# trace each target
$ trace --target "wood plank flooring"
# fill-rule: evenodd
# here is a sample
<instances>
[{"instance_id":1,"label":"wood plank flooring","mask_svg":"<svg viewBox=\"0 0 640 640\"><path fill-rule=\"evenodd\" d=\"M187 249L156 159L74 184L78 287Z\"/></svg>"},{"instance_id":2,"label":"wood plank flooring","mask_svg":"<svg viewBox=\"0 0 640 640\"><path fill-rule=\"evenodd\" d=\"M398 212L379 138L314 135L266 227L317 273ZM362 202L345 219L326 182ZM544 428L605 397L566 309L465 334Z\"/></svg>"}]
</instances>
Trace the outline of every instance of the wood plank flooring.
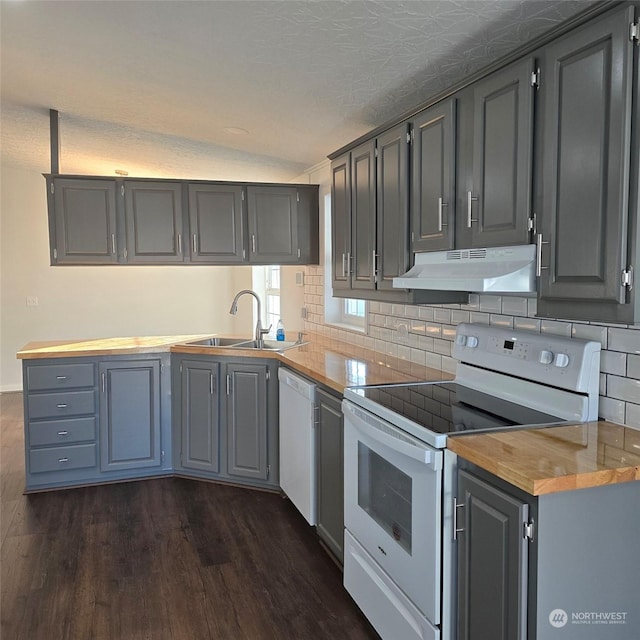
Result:
<instances>
[{"instance_id":1,"label":"wood plank flooring","mask_svg":"<svg viewBox=\"0 0 640 640\"><path fill-rule=\"evenodd\" d=\"M24 475L22 394L0 395L0 458L1 640L267 640L378 639L342 586L342 574L318 544L317 537L290 502L275 494L177 478L161 479L23 495Z\"/></svg>"}]
</instances>

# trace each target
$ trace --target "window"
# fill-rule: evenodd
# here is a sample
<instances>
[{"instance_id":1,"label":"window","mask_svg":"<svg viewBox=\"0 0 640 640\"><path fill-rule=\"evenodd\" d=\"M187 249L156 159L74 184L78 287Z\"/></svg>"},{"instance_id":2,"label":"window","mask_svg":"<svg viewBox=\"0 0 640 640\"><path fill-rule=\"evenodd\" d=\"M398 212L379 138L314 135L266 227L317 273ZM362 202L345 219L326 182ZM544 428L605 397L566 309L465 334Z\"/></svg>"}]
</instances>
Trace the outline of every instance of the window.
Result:
<instances>
[{"instance_id":1,"label":"window","mask_svg":"<svg viewBox=\"0 0 640 640\"><path fill-rule=\"evenodd\" d=\"M364 300L348 299L342 299L342 317L341 319L343 323L363 328L365 328L366 305Z\"/></svg>"},{"instance_id":2,"label":"window","mask_svg":"<svg viewBox=\"0 0 640 640\"><path fill-rule=\"evenodd\" d=\"M277 265L273 266L268 266L264 268L265 278L265 285L266 327L272 326L272 333L275 334L277 323L281 316L280 313L280 266Z\"/></svg>"}]
</instances>

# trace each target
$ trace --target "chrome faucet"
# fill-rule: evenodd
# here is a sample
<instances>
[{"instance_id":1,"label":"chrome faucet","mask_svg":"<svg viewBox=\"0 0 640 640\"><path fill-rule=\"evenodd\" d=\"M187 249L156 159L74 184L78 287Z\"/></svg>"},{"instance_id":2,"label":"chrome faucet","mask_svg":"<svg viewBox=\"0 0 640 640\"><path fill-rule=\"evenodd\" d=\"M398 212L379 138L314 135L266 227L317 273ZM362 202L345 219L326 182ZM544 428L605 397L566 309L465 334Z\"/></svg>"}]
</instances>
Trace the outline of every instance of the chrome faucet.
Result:
<instances>
[{"instance_id":1,"label":"chrome faucet","mask_svg":"<svg viewBox=\"0 0 640 640\"><path fill-rule=\"evenodd\" d=\"M261 321L261 302L259 297L254 291L245 289L237 293L232 303L229 313L232 315L236 315L237 311L237 303L239 298L244 294L252 295L257 300L257 321L255 329L255 340L257 344L257 348L262 349L264 345L263 336L270 332L272 324L267 329L263 329Z\"/></svg>"}]
</instances>

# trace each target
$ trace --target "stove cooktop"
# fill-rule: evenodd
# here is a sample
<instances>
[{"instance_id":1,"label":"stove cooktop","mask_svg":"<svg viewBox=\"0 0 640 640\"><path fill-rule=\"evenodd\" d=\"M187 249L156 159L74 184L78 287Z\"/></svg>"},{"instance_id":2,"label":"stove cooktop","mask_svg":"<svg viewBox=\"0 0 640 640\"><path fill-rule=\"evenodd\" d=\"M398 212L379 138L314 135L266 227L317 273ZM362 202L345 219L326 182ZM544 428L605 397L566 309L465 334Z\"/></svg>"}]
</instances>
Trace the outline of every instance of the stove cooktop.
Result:
<instances>
[{"instance_id":1,"label":"stove cooktop","mask_svg":"<svg viewBox=\"0 0 640 640\"><path fill-rule=\"evenodd\" d=\"M409 422L437 434L452 435L492 430L511 427L556 424L566 422L561 418L548 414L489 395L454 382L436 383L417 383L390 384L351 388L346 391L345 397L373 413L389 420L390 415L395 417L396 426L404 427Z\"/></svg>"}]
</instances>

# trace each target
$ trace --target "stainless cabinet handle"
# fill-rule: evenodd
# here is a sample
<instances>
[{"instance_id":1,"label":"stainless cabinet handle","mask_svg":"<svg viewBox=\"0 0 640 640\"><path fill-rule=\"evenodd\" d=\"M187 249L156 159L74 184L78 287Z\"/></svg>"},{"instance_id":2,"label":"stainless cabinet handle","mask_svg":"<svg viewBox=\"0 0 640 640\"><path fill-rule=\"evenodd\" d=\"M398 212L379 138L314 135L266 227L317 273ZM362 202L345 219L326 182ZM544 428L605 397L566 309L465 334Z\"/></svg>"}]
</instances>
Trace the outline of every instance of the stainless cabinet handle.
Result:
<instances>
[{"instance_id":1,"label":"stainless cabinet handle","mask_svg":"<svg viewBox=\"0 0 640 640\"><path fill-rule=\"evenodd\" d=\"M105 373L102 373L101 376L101 384L102 392L105 393L106 391L106 378Z\"/></svg>"},{"instance_id":2,"label":"stainless cabinet handle","mask_svg":"<svg viewBox=\"0 0 640 640\"><path fill-rule=\"evenodd\" d=\"M64 430L60 430L62 431L58 431L57 434L58 436L63 437L67 435L68 435L68 431Z\"/></svg>"},{"instance_id":3,"label":"stainless cabinet handle","mask_svg":"<svg viewBox=\"0 0 640 640\"><path fill-rule=\"evenodd\" d=\"M62 464L63 463L67 463L69 462L69 458L65 457L58 459L58 462Z\"/></svg>"},{"instance_id":4,"label":"stainless cabinet handle","mask_svg":"<svg viewBox=\"0 0 640 640\"><path fill-rule=\"evenodd\" d=\"M448 226L448 223L443 223L443 207L448 207L448 203L443 202L443 198L439 196L438 201L438 231L442 231L444 227Z\"/></svg>"},{"instance_id":5,"label":"stainless cabinet handle","mask_svg":"<svg viewBox=\"0 0 640 640\"><path fill-rule=\"evenodd\" d=\"M214 377L212 373L210 373L210 395L213 395L214 393L214 383L213 381Z\"/></svg>"},{"instance_id":6,"label":"stainless cabinet handle","mask_svg":"<svg viewBox=\"0 0 640 640\"><path fill-rule=\"evenodd\" d=\"M230 395L231 391L230 390L231 387L230 376L228 373L226 376L226 391L227 395Z\"/></svg>"},{"instance_id":7,"label":"stainless cabinet handle","mask_svg":"<svg viewBox=\"0 0 640 640\"><path fill-rule=\"evenodd\" d=\"M467 228L471 228L473 222L477 222L477 219L472 219L472 203L478 201L478 197L473 197L472 191L467 191Z\"/></svg>"},{"instance_id":8,"label":"stainless cabinet handle","mask_svg":"<svg viewBox=\"0 0 640 640\"><path fill-rule=\"evenodd\" d=\"M377 283L378 270L377 269L377 255L375 249L372 252L372 268L374 283Z\"/></svg>"},{"instance_id":9,"label":"stainless cabinet handle","mask_svg":"<svg viewBox=\"0 0 640 640\"><path fill-rule=\"evenodd\" d=\"M536 234L536 276L540 278L542 270L545 270L549 268L548 266L542 266L542 245L550 243L547 241L543 241L543 234Z\"/></svg>"},{"instance_id":10,"label":"stainless cabinet handle","mask_svg":"<svg viewBox=\"0 0 640 640\"><path fill-rule=\"evenodd\" d=\"M115 255L116 253L115 234L112 234L111 237L112 254Z\"/></svg>"},{"instance_id":11,"label":"stainless cabinet handle","mask_svg":"<svg viewBox=\"0 0 640 640\"><path fill-rule=\"evenodd\" d=\"M457 514L457 510L464 507L464 504L458 504L456 499L454 496L453 501L453 540L456 541L457 539L457 534L465 531L464 527L458 529Z\"/></svg>"},{"instance_id":12,"label":"stainless cabinet handle","mask_svg":"<svg viewBox=\"0 0 640 640\"><path fill-rule=\"evenodd\" d=\"M59 381L63 381L67 379L67 376L57 375L56 378Z\"/></svg>"},{"instance_id":13,"label":"stainless cabinet handle","mask_svg":"<svg viewBox=\"0 0 640 640\"><path fill-rule=\"evenodd\" d=\"M351 254L350 252L347 252L347 256L346 260L347 264L347 271L346 273L347 277L352 273Z\"/></svg>"},{"instance_id":14,"label":"stainless cabinet handle","mask_svg":"<svg viewBox=\"0 0 640 640\"><path fill-rule=\"evenodd\" d=\"M178 253L181 254L182 252L182 238L181 234L178 234Z\"/></svg>"},{"instance_id":15,"label":"stainless cabinet handle","mask_svg":"<svg viewBox=\"0 0 640 640\"><path fill-rule=\"evenodd\" d=\"M346 254L344 253L342 253L342 277L345 277L346 279Z\"/></svg>"},{"instance_id":16,"label":"stainless cabinet handle","mask_svg":"<svg viewBox=\"0 0 640 640\"><path fill-rule=\"evenodd\" d=\"M197 238L196 234L193 234L193 253L196 254L197 252Z\"/></svg>"},{"instance_id":17,"label":"stainless cabinet handle","mask_svg":"<svg viewBox=\"0 0 640 640\"><path fill-rule=\"evenodd\" d=\"M255 253L256 253L256 241L255 234L252 234L251 238L252 244L252 252Z\"/></svg>"},{"instance_id":18,"label":"stainless cabinet handle","mask_svg":"<svg viewBox=\"0 0 640 640\"><path fill-rule=\"evenodd\" d=\"M57 404L57 408L62 409L66 408L69 406L66 404Z\"/></svg>"}]
</instances>

